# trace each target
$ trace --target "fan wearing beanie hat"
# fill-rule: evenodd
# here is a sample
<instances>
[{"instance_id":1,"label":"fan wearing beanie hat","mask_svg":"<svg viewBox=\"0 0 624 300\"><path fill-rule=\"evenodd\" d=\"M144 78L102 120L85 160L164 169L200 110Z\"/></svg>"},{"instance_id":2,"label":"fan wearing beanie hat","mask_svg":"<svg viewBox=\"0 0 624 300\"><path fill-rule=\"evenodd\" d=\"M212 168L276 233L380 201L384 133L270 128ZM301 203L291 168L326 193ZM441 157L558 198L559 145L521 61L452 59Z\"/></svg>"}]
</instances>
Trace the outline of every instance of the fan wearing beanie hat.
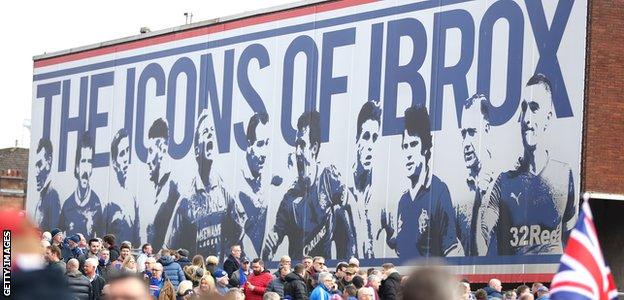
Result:
<instances>
[{"instance_id":1,"label":"fan wearing beanie hat","mask_svg":"<svg viewBox=\"0 0 624 300\"><path fill-rule=\"evenodd\" d=\"M69 236L67 239L67 243L71 252L70 257L64 257L66 261L67 260L74 258L78 259L79 257L83 255L83 251L78 246L78 245L80 241L80 236L77 234L76 234Z\"/></svg>"},{"instance_id":2,"label":"fan wearing beanie hat","mask_svg":"<svg viewBox=\"0 0 624 300\"><path fill-rule=\"evenodd\" d=\"M225 295L229 290L229 281L227 272L221 269L217 269L212 275L215 279L215 285L217 292L221 295Z\"/></svg>"},{"instance_id":3,"label":"fan wearing beanie hat","mask_svg":"<svg viewBox=\"0 0 624 300\"><path fill-rule=\"evenodd\" d=\"M58 246L62 243L63 239L63 235L61 230L59 228L55 228L51 230L51 232L52 244Z\"/></svg>"}]
</instances>

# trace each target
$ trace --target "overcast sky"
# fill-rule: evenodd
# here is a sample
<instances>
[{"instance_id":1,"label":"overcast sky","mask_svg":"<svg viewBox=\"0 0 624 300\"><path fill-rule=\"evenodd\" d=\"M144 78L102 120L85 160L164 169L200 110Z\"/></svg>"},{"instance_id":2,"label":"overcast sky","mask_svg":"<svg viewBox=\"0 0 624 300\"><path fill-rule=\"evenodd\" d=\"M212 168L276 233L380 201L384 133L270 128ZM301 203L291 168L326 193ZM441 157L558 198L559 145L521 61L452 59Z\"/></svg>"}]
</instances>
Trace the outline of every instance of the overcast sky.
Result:
<instances>
[{"instance_id":1,"label":"overcast sky","mask_svg":"<svg viewBox=\"0 0 624 300\"><path fill-rule=\"evenodd\" d=\"M147 26L153 31L185 24L184 12L191 12L195 22L293 2L293 0L257 0L193 1L189 0L157 1L151 0L101 1L67 0L47 1L0 1L0 28L2 43L0 50L0 87L2 91L0 113L0 148L13 147L17 143L21 147L29 147L30 132L24 125L26 120L30 121L32 94L33 55L57 51L138 34L140 27Z\"/></svg>"}]
</instances>

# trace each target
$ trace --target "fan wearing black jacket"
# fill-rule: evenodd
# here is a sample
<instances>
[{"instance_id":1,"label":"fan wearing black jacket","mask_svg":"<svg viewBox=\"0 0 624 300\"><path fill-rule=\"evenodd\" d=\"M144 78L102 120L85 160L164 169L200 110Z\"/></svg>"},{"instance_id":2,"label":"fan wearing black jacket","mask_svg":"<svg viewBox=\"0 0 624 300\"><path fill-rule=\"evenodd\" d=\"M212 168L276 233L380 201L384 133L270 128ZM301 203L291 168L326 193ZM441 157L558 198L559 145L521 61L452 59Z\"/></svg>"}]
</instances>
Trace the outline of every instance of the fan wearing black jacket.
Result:
<instances>
[{"instance_id":1,"label":"fan wearing black jacket","mask_svg":"<svg viewBox=\"0 0 624 300\"><path fill-rule=\"evenodd\" d=\"M401 283L401 276L395 268L392 263L386 263L382 265L386 279L382 280L379 291L379 298L386 300L391 300L400 299Z\"/></svg>"},{"instance_id":2,"label":"fan wearing black jacket","mask_svg":"<svg viewBox=\"0 0 624 300\"><path fill-rule=\"evenodd\" d=\"M305 272L305 266L302 264L297 264L294 268L293 272L287 274L285 278L286 282L284 286L284 297L289 296L293 300L308 300L308 293L306 284L304 278Z\"/></svg>"}]
</instances>

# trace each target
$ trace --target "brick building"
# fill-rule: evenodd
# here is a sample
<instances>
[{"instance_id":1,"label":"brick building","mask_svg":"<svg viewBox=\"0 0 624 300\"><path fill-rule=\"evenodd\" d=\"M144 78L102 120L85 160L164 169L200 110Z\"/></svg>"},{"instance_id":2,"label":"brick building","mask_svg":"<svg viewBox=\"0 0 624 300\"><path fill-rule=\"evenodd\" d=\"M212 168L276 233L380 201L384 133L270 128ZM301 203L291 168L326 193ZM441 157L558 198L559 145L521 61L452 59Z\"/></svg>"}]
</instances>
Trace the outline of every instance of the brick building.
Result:
<instances>
[{"instance_id":1,"label":"brick building","mask_svg":"<svg viewBox=\"0 0 624 300\"><path fill-rule=\"evenodd\" d=\"M26 196L28 172L28 149L15 147L11 148L0 149L0 208L7 208L24 209Z\"/></svg>"},{"instance_id":2,"label":"brick building","mask_svg":"<svg viewBox=\"0 0 624 300\"><path fill-rule=\"evenodd\" d=\"M624 258L621 254L624 247L624 239L622 235L624 224L621 220L624 210L624 158L622 152L624 141L624 57L621 52L624 45L624 1L589 1L588 13L589 17L587 36L587 45L584 129L583 138L582 173L581 189L590 200L605 258L610 265L620 290L624 290Z\"/></svg>"}]
</instances>

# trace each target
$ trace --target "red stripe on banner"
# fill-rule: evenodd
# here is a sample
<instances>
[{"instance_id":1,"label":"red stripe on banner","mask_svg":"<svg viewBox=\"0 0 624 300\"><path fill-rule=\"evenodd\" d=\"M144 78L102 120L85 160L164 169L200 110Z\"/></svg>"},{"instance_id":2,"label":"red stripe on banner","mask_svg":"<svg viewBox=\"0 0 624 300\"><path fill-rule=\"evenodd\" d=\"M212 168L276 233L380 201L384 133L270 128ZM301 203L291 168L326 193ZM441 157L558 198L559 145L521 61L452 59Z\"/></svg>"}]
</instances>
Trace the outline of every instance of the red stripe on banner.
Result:
<instances>
[{"instance_id":1,"label":"red stripe on banner","mask_svg":"<svg viewBox=\"0 0 624 300\"><path fill-rule=\"evenodd\" d=\"M472 283L487 283L493 278L498 279L505 283L515 283L538 282L543 282L541 283L551 282L554 275L554 273L535 273L531 274L468 274L458 275L459 278L464 278L468 280Z\"/></svg>"},{"instance_id":2,"label":"red stripe on banner","mask_svg":"<svg viewBox=\"0 0 624 300\"><path fill-rule=\"evenodd\" d=\"M269 13L261 15L230 21L223 23L214 24L179 32L170 33L144 39L75 53L38 60L34 62L34 67L38 68L103 55L155 45L220 32L231 30L264 23L298 17L350 7L374 2L378 0L344 0L340 1L335 1Z\"/></svg>"},{"instance_id":3,"label":"red stripe on banner","mask_svg":"<svg viewBox=\"0 0 624 300\"><path fill-rule=\"evenodd\" d=\"M593 294L593 291L591 287L581 283L570 281L557 281L559 282L555 282L550 286L551 290L557 288L570 287L574 287L582 289L588 292L589 294Z\"/></svg>"},{"instance_id":4,"label":"red stripe on banner","mask_svg":"<svg viewBox=\"0 0 624 300\"><path fill-rule=\"evenodd\" d=\"M608 297L603 290L604 284L601 270L589 249L588 249L571 235L569 239L566 247L565 254L569 256L577 261L585 267L590 273L599 289L600 299L608 299Z\"/></svg>"}]
</instances>

